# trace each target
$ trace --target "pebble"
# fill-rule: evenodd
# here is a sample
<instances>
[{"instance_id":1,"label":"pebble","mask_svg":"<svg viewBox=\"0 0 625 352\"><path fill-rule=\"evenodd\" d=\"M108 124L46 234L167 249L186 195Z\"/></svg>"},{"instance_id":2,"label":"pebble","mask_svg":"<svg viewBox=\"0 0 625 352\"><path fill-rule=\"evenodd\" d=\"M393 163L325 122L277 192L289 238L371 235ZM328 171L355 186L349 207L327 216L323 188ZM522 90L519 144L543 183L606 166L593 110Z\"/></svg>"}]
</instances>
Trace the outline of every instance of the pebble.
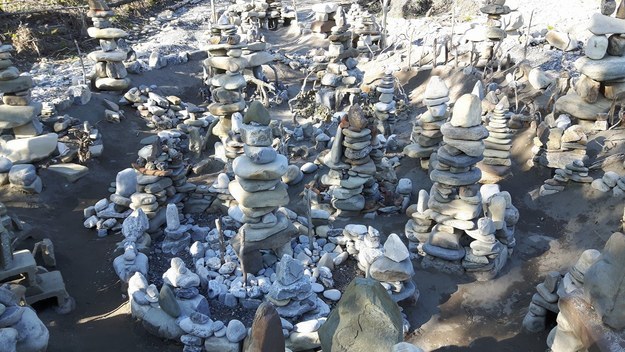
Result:
<instances>
[{"instance_id":1,"label":"pebble","mask_svg":"<svg viewBox=\"0 0 625 352\"><path fill-rule=\"evenodd\" d=\"M338 301L341 297L341 293L339 290L335 289L330 289L323 292L323 296L328 299L334 301Z\"/></svg>"}]
</instances>

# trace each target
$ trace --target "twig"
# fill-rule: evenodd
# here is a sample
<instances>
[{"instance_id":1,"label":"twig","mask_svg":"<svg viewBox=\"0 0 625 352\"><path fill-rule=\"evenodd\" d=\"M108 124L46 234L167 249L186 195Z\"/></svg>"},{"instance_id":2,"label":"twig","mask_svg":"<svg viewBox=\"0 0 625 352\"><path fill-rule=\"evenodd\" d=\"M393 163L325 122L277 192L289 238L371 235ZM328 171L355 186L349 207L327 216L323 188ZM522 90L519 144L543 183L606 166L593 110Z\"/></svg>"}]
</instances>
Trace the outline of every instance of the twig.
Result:
<instances>
[{"instance_id":1,"label":"twig","mask_svg":"<svg viewBox=\"0 0 625 352\"><path fill-rule=\"evenodd\" d=\"M83 75L83 84L87 85L86 84L86 72L82 56L82 54L77 41L78 40L74 39L74 43L76 47L78 54L79 59Z\"/></svg>"},{"instance_id":2,"label":"twig","mask_svg":"<svg viewBox=\"0 0 625 352\"><path fill-rule=\"evenodd\" d=\"M312 226L312 198L311 193L312 193L310 189L306 188L307 202L308 211L307 213L308 219L307 217L308 223L308 230L309 244L309 248L312 252L313 248L313 244L314 236Z\"/></svg>"},{"instance_id":3,"label":"twig","mask_svg":"<svg viewBox=\"0 0 625 352\"><path fill-rule=\"evenodd\" d=\"M241 268L243 275L243 287L247 287L247 272L245 268L244 259L245 238L246 237L245 230L241 230L241 237L239 255L240 260L241 264Z\"/></svg>"},{"instance_id":4,"label":"twig","mask_svg":"<svg viewBox=\"0 0 625 352\"><path fill-rule=\"evenodd\" d=\"M530 31L531 28L534 11L534 9L532 9L526 33L524 48L523 60L525 60L527 56L527 48L529 43Z\"/></svg>"},{"instance_id":5,"label":"twig","mask_svg":"<svg viewBox=\"0 0 625 352\"><path fill-rule=\"evenodd\" d=\"M222 266L225 262L225 258L224 260L225 254L225 246L224 235L222 225L222 221L221 216L214 220L216 221L215 222L216 228L218 232L220 247L220 259Z\"/></svg>"}]
</instances>

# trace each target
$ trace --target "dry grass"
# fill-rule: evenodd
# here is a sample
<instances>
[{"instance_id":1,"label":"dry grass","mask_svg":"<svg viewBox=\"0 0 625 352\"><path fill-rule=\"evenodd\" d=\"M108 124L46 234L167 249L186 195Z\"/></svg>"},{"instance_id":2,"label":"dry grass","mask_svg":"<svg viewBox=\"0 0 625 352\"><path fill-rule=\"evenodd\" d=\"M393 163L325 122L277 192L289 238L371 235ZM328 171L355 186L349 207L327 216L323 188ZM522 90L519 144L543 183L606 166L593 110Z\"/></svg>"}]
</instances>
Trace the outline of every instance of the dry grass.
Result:
<instances>
[{"instance_id":1,"label":"dry grass","mask_svg":"<svg viewBox=\"0 0 625 352\"><path fill-rule=\"evenodd\" d=\"M80 0L0 0L0 9L6 12L19 12L26 11L39 10L45 8L51 8L73 6L80 6L85 5L85 2Z\"/></svg>"},{"instance_id":2,"label":"dry grass","mask_svg":"<svg viewBox=\"0 0 625 352\"><path fill-rule=\"evenodd\" d=\"M17 53L32 51L37 52L38 55L41 55L40 48L37 37L34 35L32 30L28 27L20 23L17 28L15 32L11 36L11 41Z\"/></svg>"}]
</instances>

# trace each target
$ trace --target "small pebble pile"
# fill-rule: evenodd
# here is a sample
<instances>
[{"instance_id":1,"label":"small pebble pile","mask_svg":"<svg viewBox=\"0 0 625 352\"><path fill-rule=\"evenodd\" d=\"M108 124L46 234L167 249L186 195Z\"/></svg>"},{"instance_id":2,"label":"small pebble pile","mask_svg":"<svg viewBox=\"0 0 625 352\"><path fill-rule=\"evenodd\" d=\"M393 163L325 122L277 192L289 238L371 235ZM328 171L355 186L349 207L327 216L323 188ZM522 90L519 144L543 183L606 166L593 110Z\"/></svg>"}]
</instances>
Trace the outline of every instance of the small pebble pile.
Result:
<instances>
[{"instance_id":1,"label":"small pebble pile","mask_svg":"<svg viewBox=\"0 0 625 352\"><path fill-rule=\"evenodd\" d=\"M128 56L127 51L119 48L117 43L128 36L128 33L120 29L112 27L110 18L114 16L114 12L110 9L104 0L88 0L89 10L87 14L92 19L93 27L88 27L88 35L92 38L99 40L101 50L91 52L87 57L96 63L95 68L95 73L92 78L94 86L100 90L121 91L127 89L132 81L127 77L128 73L123 62Z\"/></svg>"}]
</instances>

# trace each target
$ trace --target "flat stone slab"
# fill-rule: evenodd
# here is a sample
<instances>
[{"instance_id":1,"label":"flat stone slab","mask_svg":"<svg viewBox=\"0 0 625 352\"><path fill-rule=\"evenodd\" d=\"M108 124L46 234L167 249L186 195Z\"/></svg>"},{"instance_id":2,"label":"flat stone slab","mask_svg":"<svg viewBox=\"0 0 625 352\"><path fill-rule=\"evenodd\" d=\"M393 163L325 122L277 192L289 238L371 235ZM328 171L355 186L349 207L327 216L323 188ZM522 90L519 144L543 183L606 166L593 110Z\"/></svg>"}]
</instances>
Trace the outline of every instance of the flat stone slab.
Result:
<instances>
[{"instance_id":1,"label":"flat stone slab","mask_svg":"<svg viewBox=\"0 0 625 352\"><path fill-rule=\"evenodd\" d=\"M27 106L18 106L0 105L0 129L5 129L18 127L26 124L30 122L37 116L41 113L42 108L42 104L38 102L34 102Z\"/></svg>"},{"instance_id":2,"label":"flat stone slab","mask_svg":"<svg viewBox=\"0 0 625 352\"><path fill-rule=\"evenodd\" d=\"M88 167L79 164L71 163L65 164L58 164L48 166L48 171L49 170L62 175L70 182L74 182L87 174L89 170Z\"/></svg>"},{"instance_id":3,"label":"flat stone slab","mask_svg":"<svg viewBox=\"0 0 625 352\"><path fill-rule=\"evenodd\" d=\"M56 133L51 133L31 138L14 139L7 142L0 142L0 156L4 156L14 163L30 163L33 161L40 160L47 157L56 150L57 146L58 136Z\"/></svg>"},{"instance_id":4,"label":"flat stone slab","mask_svg":"<svg viewBox=\"0 0 625 352\"><path fill-rule=\"evenodd\" d=\"M596 81L602 82L607 81L611 81L625 78L625 57L609 56L609 55L600 60L593 60L584 56L575 61L574 65L576 69L585 75Z\"/></svg>"},{"instance_id":5,"label":"flat stone slab","mask_svg":"<svg viewBox=\"0 0 625 352\"><path fill-rule=\"evenodd\" d=\"M587 103L575 93L570 93L558 99L555 104L555 108L556 112L568 114L582 120L590 120L594 121L597 120L597 114L608 112L611 106L611 102L600 95L596 103L592 104ZM623 64L625 66L625 60Z\"/></svg>"}]
</instances>

